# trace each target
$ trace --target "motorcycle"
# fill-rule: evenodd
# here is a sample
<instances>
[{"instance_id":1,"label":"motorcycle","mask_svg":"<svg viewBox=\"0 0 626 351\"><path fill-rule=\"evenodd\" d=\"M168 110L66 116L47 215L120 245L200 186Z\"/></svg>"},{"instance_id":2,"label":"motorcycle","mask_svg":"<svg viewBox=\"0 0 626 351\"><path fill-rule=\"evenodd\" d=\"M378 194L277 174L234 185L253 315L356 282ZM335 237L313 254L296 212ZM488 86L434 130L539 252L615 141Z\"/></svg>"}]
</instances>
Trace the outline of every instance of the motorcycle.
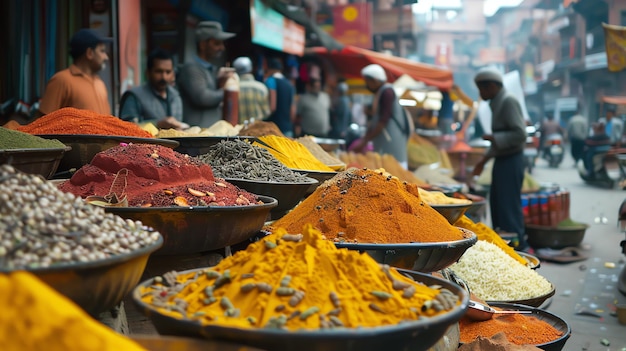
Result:
<instances>
[{"instance_id":1,"label":"motorcycle","mask_svg":"<svg viewBox=\"0 0 626 351\"><path fill-rule=\"evenodd\" d=\"M543 154L543 158L548 161L549 167L553 168L557 168L563 160L565 151L563 145L563 137L559 134L551 134L546 136L546 140L544 145Z\"/></svg>"},{"instance_id":2,"label":"motorcycle","mask_svg":"<svg viewBox=\"0 0 626 351\"><path fill-rule=\"evenodd\" d=\"M578 161L577 167L581 178L588 184L602 186L609 188L613 188L616 183L623 177L624 172L621 167L617 152L612 151L610 145L590 146L583 154L583 158Z\"/></svg>"},{"instance_id":3,"label":"motorcycle","mask_svg":"<svg viewBox=\"0 0 626 351\"><path fill-rule=\"evenodd\" d=\"M539 137L539 133L536 126L531 125L526 127L526 131L527 135L526 142L524 150L524 166L528 173L532 175L532 170L535 164L538 155Z\"/></svg>"}]
</instances>

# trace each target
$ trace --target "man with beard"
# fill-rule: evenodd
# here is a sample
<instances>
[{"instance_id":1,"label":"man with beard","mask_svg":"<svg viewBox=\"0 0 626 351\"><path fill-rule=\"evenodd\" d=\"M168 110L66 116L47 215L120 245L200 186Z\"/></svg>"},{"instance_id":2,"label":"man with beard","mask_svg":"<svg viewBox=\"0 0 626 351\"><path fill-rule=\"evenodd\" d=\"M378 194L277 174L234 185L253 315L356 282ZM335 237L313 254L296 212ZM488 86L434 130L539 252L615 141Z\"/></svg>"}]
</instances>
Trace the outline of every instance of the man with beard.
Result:
<instances>
[{"instance_id":1,"label":"man with beard","mask_svg":"<svg viewBox=\"0 0 626 351\"><path fill-rule=\"evenodd\" d=\"M97 73L105 68L108 57L106 50L106 44L112 39L102 37L96 32L90 29L81 29L70 39L70 53L73 59L73 63L70 67L55 74L48 82L41 100L37 117L65 107L71 107L89 110L103 114L111 114L107 88Z\"/></svg>"},{"instance_id":2,"label":"man with beard","mask_svg":"<svg viewBox=\"0 0 626 351\"><path fill-rule=\"evenodd\" d=\"M235 33L224 32L220 23L212 21L203 21L198 24L195 30L197 54L192 61L183 66L177 78L178 85L183 103L183 120L190 125L204 127L208 127L222 118L221 107L224 96L223 86L227 79L232 73L218 69L215 63L223 54L225 50L224 41L235 36Z\"/></svg>"},{"instance_id":3,"label":"man with beard","mask_svg":"<svg viewBox=\"0 0 626 351\"><path fill-rule=\"evenodd\" d=\"M137 123L142 122L152 122L159 128L165 128L182 129L189 126L181 122L183 113L182 101L179 94L171 85L174 80L173 60L169 54L161 50L157 49L148 56L147 63L147 74L148 82L138 87L133 88L125 92L122 97L120 103L120 111L119 116L121 119Z\"/></svg>"}]
</instances>

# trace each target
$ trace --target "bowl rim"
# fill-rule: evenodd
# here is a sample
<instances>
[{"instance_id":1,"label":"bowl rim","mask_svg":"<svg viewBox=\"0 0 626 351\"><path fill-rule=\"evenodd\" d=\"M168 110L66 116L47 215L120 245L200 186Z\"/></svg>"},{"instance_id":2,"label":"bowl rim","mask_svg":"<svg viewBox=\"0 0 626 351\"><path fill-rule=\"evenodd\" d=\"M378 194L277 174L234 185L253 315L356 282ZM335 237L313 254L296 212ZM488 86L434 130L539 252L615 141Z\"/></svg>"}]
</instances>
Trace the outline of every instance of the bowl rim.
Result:
<instances>
[{"instance_id":1,"label":"bowl rim","mask_svg":"<svg viewBox=\"0 0 626 351\"><path fill-rule=\"evenodd\" d=\"M133 301L145 310L150 311L150 316L155 315L160 317L174 320L192 326L201 328L203 334L206 334L207 330L213 330L217 329L227 331L235 331L245 333L253 333L273 337L278 337L289 335L302 338L323 336L330 337L334 339L366 335L371 336L375 336L392 332L399 332L412 330L418 326L440 323L457 317L461 318L467 309L469 301L469 293L464 289L449 281L422 272L407 270L398 270L399 273L407 272L433 280L440 286L449 288L451 286L458 290L462 296L459 304L446 313L436 315L432 317L418 319L393 325L388 325L373 327L349 328L342 328L326 330L313 330L309 329L289 330L282 330L262 328L240 328L227 326L211 325L203 325L198 321L179 319L162 314L155 308L141 299L140 289L150 285L155 277L149 278L139 283L133 290L131 294ZM177 274L186 274L204 270L211 267L203 267L177 272ZM412 278L418 285L420 282L414 278Z\"/></svg>"},{"instance_id":2,"label":"bowl rim","mask_svg":"<svg viewBox=\"0 0 626 351\"><path fill-rule=\"evenodd\" d=\"M591 225L584 223L580 223L580 225L576 226L567 226L563 227L553 226L548 226L533 224L525 224L525 228L529 228L535 230L556 230L561 232L574 231L584 230L588 229Z\"/></svg>"},{"instance_id":3,"label":"bowl rim","mask_svg":"<svg viewBox=\"0 0 626 351\"><path fill-rule=\"evenodd\" d=\"M71 151L72 147L68 145L66 145L62 147L48 148L24 148L4 149L0 149L0 154L26 153L32 153L55 152L66 152Z\"/></svg>"},{"instance_id":4,"label":"bowl rim","mask_svg":"<svg viewBox=\"0 0 626 351\"><path fill-rule=\"evenodd\" d=\"M529 263L528 267L532 269L534 269L539 268L541 264L541 260L536 256L522 251L516 251L517 254L528 261ZM538 264L534 265L533 261L536 261L537 263Z\"/></svg>"},{"instance_id":5,"label":"bowl rim","mask_svg":"<svg viewBox=\"0 0 626 351\"><path fill-rule=\"evenodd\" d=\"M217 212L221 213L226 212L237 212L268 208L275 208L278 204L278 200L272 197L254 194L257 198L263 202L263 204L237 205L229 206L181 206L159 207L104 207L106 212L117 214L118 213L133 213L153 212L156 210L163 212L197 212L201 213L212 212Z\"/></svg>"},{"instance_id":6,"label":"bowl rim","mask_svg":"<svg viewBox=\"0 0 626 351\"><path fill-rule=\"evenodd\" d=\"M473 232L464 228L458 227L454 227L460 230L472 234L469 238L454 241L436 242L424 242L402 243L359 243L335 242L335 245L339 248L349 248L355 250L383 250L406 249L416 250L426 249L449 248L454 248L474 245L477 241L477 235Z\"/></svg>"},{"instance_id":7,"label":"bowl rim","mask_svg":"<svg viewBox=\"0 0 626 351\"><path fill-rule=\"evenodd\" d=\"M245 136L235 135L233 136L186 136L166 137L162 137L159 139L165 139L178 141L183 140L188 141L217 140L227 140L231 138L234 139L244 139L255 140L259 137L251 136Z\"/></svg>"},{"instance_id":8,"label":"bowl rim","mask_svg":"<svg viewBox=\"0 0 626 351\"><path fill-rule=\"evenodd\" d=\"M556 292L556 288L554 284L550 281L551 289L548 293L534 297L524 299L514 300L504 300L500 301L496 300L487 300L486 302L489 304L496 303L494 304L501 303L507 303L514 304L525 305L530 307L540 309L537 307L532 306L525 302L533 301L537 301L542 300L540 305L548 299L554 296Z\"/></svg>"},{"instance_id":9,"label":"bowl rim","mask_svg":"<svg viewBox=\"0 0 626 351\"><path fill-rule=\"evenodd\" d=\"M564 323L567 328L563 335L557 339L545 343L533 345L537 347L545 346L549 346L557 342L564 341L568 339L571 335L572 331L570 324L566 320L555 314L547 310L531 306L518 303L502 302L493 302L489 305L505 309L509 308L509 310L516 310L531 311L534 313L530 316L539 315L547 315L551 317Z\"/></svg>"},{"instance_id":10,"label":"bowl rim","mask_svg":"<svg viewBox=\"0 0 626 351\"><path fill-rule=\"evenodd\" d=\"M121 142L129 141L127 142L146 143L157 144L174 148L180 144L174 140L168 140L164 138L153 138L130 136L111 135L89 134L35 134L35 136L41 137L47 139L58 139L62 142L64 142L60 139L64 139L67 142L79 142L71 139L80 139L97 141L102 140L106 140L125 139Z\"/></svg>"},{"instance_id":11,"label":"bowl rim","mask_svg":"<svg viewBox=\"0 0 626 351\"><path fill-rule=\"evenodd\" d=\"M290 170L301 173L305 173L308 177L308 174L313 174L333 176L338 174L342 172L340 171L325 171L307 170L303 169L289 168Z\"/></svg>"},{"instance_id":12,"label":"bowl rim","mask_svg":"<svg viewBox=\"0 0 626 351\"><path fill-rule=\"evenodd\" d=\"M280 182L260 180L256 180L239 178L230 178L224 177L223 179L230 183L233 180L239 182L252 183L272 185L312 185L320 182L316 179L311 177L305 176L305 182Z\"/></svg>"},{"instance_id":13,"label":"bowl rim","mask_svg":"<svg viewBox=\"0 0 626 351\"><path fill-rule=\"evenodd\" d=\"M475 203L471 202L467 204L432 204L428 203L432 208L437 209L435 208L448 209L468 209Z\"/></svg>"},{"instance_id":14,"label":"bowl rim","mask_svg":"<svg viewBox=\"0 0 626 351\"><path fill-rule=\"evenodd\" d=\"M35 268L21 267L10 269L5 268L7 267L0 267L0 273L9 273L14 271L23 270L34 273L51 273L69 270L79 270L103 267L126 262L138 257L148 254L150 254L160 248L164 244L164 239L162 235L156 231L151 233L158 233L158 239L151 244L130 252L112 256L99 260L84 262L77 262L77 261L58 264L52 266Z\"/></svg>"}]
</instances>

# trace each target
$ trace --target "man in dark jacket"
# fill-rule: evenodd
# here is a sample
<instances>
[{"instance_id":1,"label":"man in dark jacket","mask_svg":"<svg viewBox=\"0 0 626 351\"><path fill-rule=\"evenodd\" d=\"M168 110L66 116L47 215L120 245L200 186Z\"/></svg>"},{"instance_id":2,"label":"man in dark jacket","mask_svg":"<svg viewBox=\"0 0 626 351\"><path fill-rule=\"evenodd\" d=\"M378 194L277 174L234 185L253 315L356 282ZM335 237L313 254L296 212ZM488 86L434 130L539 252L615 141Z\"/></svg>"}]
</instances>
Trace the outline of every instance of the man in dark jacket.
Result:
<instances>
[{"instance_id":1,"label":"man in dark jacket","mask_svg":"<svg viewBox=\"0 0 626 351\"><path fill-rule=\"evenodd\" d=\"M159 128L167 128L182 129L189 126L182 122L182 101L178 92L172 86L174 79L173 59L167 52L157 49L148 56L147 63L147 74L148 82L140 86L131 89L125 92L121 98L120 105L119 117L124 120L137 123L146 122L151 122Z\"/></svg>"},{"instance_id":2,"label":"man in dark jacket","mask_svg":"<svg viewBox=\"0 0 626 351\"><path fill-rule=\"evenodd\" d=\"M503 81L500 73L491 69L483 69L476 75L475 82L483 100L489 100L492 113L492 134L483 135L483 139L491 141L490 148L483 158L474 166L473 175L480 175L487 161L493 158L495 159L492 172L492 181L490 191L490 209L494 229L518 234L519 243L518 250L525 250L529 248L525 238L525 231L524 220L521 203L521 192L524 176L524 158L523 151L525 146L526 136L525 123L520 104L514 96L509 94L503 86Z\"/></svg>"}]
</instances>

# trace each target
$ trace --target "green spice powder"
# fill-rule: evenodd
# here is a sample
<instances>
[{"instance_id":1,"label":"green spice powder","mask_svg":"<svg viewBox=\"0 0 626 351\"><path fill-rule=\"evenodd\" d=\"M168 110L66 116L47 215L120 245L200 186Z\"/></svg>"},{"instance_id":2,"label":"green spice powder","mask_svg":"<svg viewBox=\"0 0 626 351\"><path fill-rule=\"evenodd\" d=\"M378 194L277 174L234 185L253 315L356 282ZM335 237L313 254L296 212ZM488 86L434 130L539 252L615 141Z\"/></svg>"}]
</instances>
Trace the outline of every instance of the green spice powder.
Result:
<instances>
[{"instance_id":1,"label":"green spice powder","mask_svg":"<svg viewBox=\"0 0 626 351\"><path fill-rule=\"evenodd\" d=\"M22 149L45 148L64 148L66 145L55 139L46 139L18 131L13 130L2 127L0 127L0 150L13 149Z\"/></svg>"}]
</instances>

